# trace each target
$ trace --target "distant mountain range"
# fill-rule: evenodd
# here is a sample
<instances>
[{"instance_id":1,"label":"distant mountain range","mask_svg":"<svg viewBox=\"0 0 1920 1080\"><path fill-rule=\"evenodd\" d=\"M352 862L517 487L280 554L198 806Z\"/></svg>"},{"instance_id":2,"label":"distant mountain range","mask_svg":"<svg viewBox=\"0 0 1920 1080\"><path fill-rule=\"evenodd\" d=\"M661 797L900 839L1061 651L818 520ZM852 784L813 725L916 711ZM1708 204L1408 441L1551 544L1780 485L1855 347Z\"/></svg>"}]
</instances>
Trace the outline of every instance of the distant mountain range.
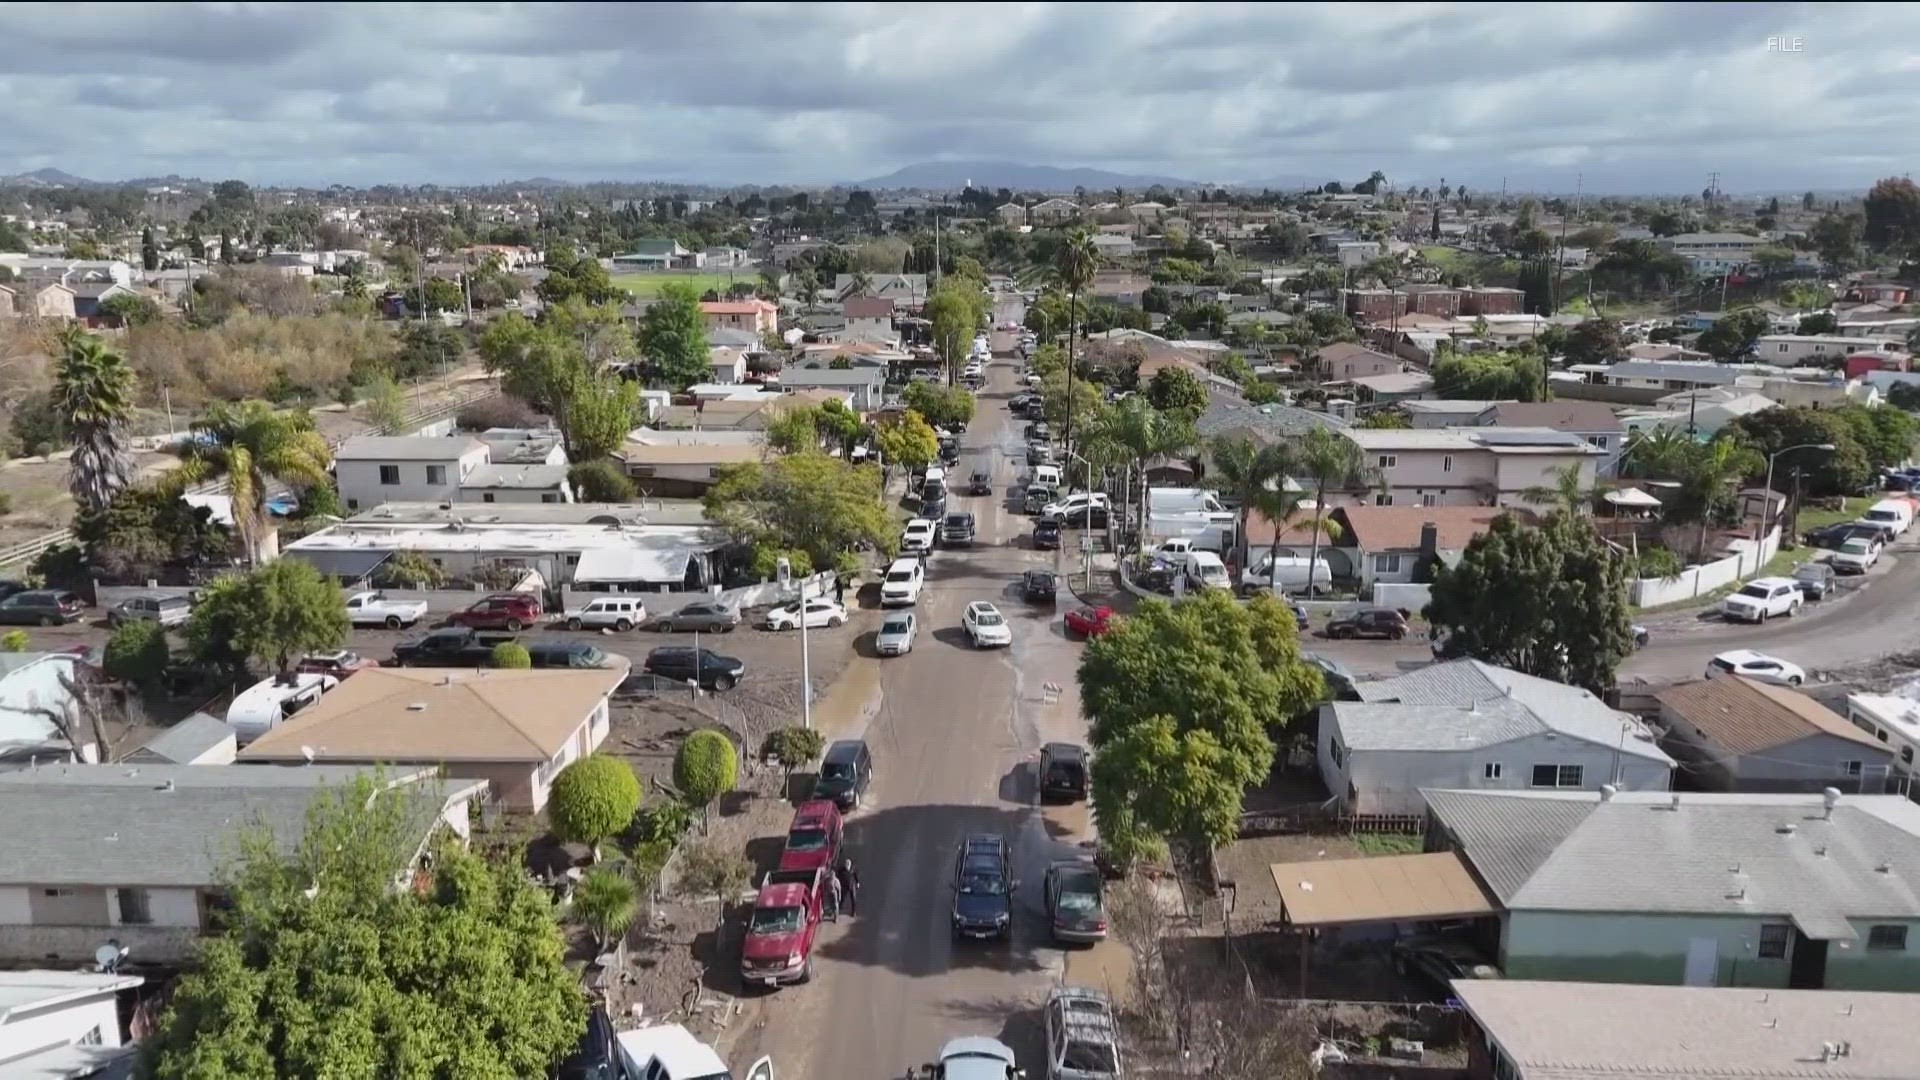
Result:
<instances>
[{"instance_id":1,"label":"distant mountain range","mask_svg":"<svg viewBox=\"0 0 1920 1080\"><path fill-rule=\"evenodd\" d=\"M1070 192L1078 186L1094 191L1119 187L1136 191L1156 184L1171 188L1192 188L1200 186L1199 181L1162 176L1123 173L1094 168L1068 168L993 161L935 161L908 165L884 176L865 180L849 185L869 189L905 189L958 190L970 183L975 188L1008 188L1018 191Z\"/></svg>"},{"instance_id":2,"label":"distant mountain range","mask_svg":"<svg viewBox=\"0 0 1920 1080\"><path fill-rule=\"evenodd\" d=\"M0 177L0 185L43 187L75 187L94 186L96 182L70 174L56 168L49 167L11 176Z\"/></svg>"}]
</instances>

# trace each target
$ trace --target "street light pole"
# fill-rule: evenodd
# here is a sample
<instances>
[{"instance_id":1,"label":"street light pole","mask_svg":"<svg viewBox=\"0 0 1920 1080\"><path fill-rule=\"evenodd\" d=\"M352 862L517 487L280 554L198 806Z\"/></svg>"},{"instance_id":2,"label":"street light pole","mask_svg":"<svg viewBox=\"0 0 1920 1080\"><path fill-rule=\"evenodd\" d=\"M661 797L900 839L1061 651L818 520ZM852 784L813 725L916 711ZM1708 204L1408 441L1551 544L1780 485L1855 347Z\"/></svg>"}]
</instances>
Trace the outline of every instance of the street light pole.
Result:
<instances>
[{"instance_id":1,"label":"street light pole","mask_svg":"<svg viewBox=\"0 0 1920 1080\"><path fill-rule=\"evenodd\" d=\"M802 649L803 703L803 726L808 729L812 729L811 716L811 704L812 690L810 678L810 656L807 629L806 578L799 578L799 614L798 619Z\"/></svg>"},{"instance_id":2,"label":"street light pole","mask_svg":"<svg viewBox=\"0 0 1920 1080\"><path fill-rule=\"evenodd\" d=\"M1836 448L1834 443L1804 443L1783 448L1769 455L1765 484L1765 505L1754 538L1756 544L1761 543L1766 531L1772 526L1773 520L1774 495L1772 484L1775 463L1778 457L1790 451L1802 449L1814 449L1831 452Z\"/></svg>"}]
</instances>

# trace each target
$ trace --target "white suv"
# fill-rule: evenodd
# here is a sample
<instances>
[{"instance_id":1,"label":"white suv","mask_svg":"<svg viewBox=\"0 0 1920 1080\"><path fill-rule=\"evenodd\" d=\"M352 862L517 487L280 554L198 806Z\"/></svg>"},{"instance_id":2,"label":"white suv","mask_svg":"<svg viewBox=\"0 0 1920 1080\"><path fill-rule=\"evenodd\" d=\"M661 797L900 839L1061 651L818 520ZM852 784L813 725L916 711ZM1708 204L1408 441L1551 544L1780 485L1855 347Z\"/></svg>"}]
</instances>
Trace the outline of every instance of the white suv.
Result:
<instances>
[{"instance_id":1,"label":"white suv","mask_svg":"<svg viewBox=\"0 0 1920 1080\"><path fill-rule=\"evenodd\" d=\"M936 522L923 518L915 518L908 521L903 532L901 551L908 553L933 550L938 529Z\"/></svg>"},{"instance_id":2,"label":"white suv","mask_svg":"<svg viewBox=\"0 0 1920 1080\"><path fill-rule=\"evenodd\" d=\"M1011 629L1005 618L992 603L982 601L974 601L969 604L963 616L963 624L975 648L1003 647L1012 645Z\"/></svg>"},{"instance_id":3,"label":"white suv","mask_svg":"<svg viewBox=\"0 0 1920 1080\"><path fill-rule=\"evenodd\" d=\"M1763 622L1770 617L1778 615L1790 616L1796 613L1804 598L1792 579L1780 577L1755 578L1722 600L1721 609L1722 616L1731 620Z\"/></svg>"},{"instance_id":4,"label":"white suv","mask_svg":"<svg viewBox=\"0 0 1920 1080\"><path fill-rule=\"evenodd\" d=\"M1110 508L1110 500L1108 494L1097 492L1079 492L1069 495L1063 499L1048 504L1042 508L1042 516L1052 518L1061 518L1083 514L1090 508L1097 508L1104 512Z\"/></svg>"},{"instance_id":5,"label":"white suv","mask_svg":"<svg viewBox=\"0 0 1920 1080\"><path fill-rule=\"evenodd\" d=\"M924 583L924 570L917 560L904 558L895 560L888 568L881 589L881 601L883 606L910 606L916 604Z\"/></svg>"},{"instance_id":6,"label":"white suv","mask_svg":"<svg viewBox=\"0 0 1920 1080\"><path fill-rule=\"evenodd\" d=\"M583 608L565 612L563 619L569 629L577 630L585 628L605 629L610 628L622 633L646 622L647 612L643 602L637 599L604 597L592 600Z\"/></svg>"}]
</instances>

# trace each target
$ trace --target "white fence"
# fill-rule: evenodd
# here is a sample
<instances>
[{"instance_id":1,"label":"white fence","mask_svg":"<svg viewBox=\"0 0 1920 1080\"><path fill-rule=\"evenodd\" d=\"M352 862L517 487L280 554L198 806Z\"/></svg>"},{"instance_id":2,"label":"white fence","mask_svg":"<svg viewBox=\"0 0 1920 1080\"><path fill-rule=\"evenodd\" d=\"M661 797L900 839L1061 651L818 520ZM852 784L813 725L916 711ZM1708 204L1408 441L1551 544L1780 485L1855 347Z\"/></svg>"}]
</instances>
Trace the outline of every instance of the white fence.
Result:
<instances>
[{"instance_id":1,"label":"white fence","mask_svg":"<svg viewBox=\"0 0 1920 1080\"><path fill-rule=\"evenodd\" d=\"M646 606L649 616L667 614L696 601L717 600L739 611L791 602L797 599L803 579L792 579L784 583L776 580L731 589L703 591L642 591L623 593L577 590L569 586L562 590L563 610L576 610L599 597L623 597L641 600ZM833 596L835 574L831 571L822 571L803 580L810 597Z\"/></svg>"},{"instance_id":2,"label":"white fence","mask_svg":"<svg viewBox=\"0 0 1920 1080\"><path fill-rule=\"evenodd\" d=\"M1431 585L1423 583L1400 583L1376 582L1372 587L1372 602L1374 607L1390 609L1403 609L1418 615L1431 600Z\"/></svg>"},{"instance_id":3,"label":"white fence","mask_svg":"<svg viewBox=\"0 0 1920 1080\"><path fill-rule=\"evenodd\" d=\"M1754 574L1778 552L1781 534L1776 526L1757 546L1752 540L1736 540L1731 545L1735 553L1707 564L1687 568L1674 578L1643 578L1629 582L1629 593L1632 604L1644 608L1661 606L1693 599Z\"/></svg>"}]
</instances>

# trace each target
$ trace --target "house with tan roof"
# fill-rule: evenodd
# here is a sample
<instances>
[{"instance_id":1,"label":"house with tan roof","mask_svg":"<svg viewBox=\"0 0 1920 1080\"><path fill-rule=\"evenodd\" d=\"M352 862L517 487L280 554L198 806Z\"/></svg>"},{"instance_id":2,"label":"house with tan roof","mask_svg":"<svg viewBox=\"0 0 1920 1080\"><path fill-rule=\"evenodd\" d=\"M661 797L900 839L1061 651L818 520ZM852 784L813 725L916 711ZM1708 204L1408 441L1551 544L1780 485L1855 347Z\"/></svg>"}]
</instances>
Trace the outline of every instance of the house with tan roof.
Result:
<instances>
[{"instance_id":1,"label":"house with tan roof","mask_svg":"<svg viewBox=\"0 0 1920 1080\"><path fill-rule=\"evenodd\" d=\"M778 308L770 302L756 298L734 301L706 301L699 305L707 328L743 330L759 335L777 329Z\"/></svg>"},{"instance_id":2,"label":"house with tan roof","mask_svg":"<svg viewBox=\"0 0 1920 1080\"><path fill-rule=\"evenodd\" d=\"M629 475L651 495L659 497L700 497L717 481L726 466L760 461L764 454L764 438L760 431L726 430L681 431L640 428L629 433L627 440L614 454Z\"/></svg>"},{"instance_id":3,"label":"house with tan roof","mask_svg":"<svg viewBox=\"0 0 1920 1080\"><path fill-rule=\"evenodd\" d=\"M494 797L514 811L537 812L544 807L553 779L570 763L591 753L607 736L610 725L608 698L628 672L625 666L590 670L469 670L378 668L362 671L289 720L276 726L239 752L241 764L426 765L442 767L449 778L488 780Z\"/></svg>"},{"instance_id":4,"label":"house with tan roof","mask_svg":"<svg viewBox=\"0 0 1920 1080\"><path fill-rule=\"evenodd\" d=\"M1676 685L1657 694L1667 747L1701 790L1768 792L1816 792L1832 787L1848 793L1879 794L1886 790L1896 750L1815 700L1791 688L1730 676Z\"/></svg>"}]
</instances>

